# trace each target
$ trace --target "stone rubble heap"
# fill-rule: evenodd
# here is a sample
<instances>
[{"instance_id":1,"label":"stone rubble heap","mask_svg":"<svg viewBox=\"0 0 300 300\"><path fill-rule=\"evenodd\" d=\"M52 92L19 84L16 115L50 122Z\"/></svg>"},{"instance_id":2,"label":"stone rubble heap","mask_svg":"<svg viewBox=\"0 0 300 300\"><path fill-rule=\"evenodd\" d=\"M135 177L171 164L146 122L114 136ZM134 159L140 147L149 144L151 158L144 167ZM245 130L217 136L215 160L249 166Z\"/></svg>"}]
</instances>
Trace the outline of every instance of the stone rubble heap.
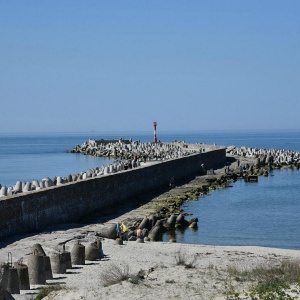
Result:
<instances>
[{"instance_id":1,"label":"stone rubble heap","mask_svg":"<svg viewBox=\"0 0 300 300\"><path fill-rule=\"evenodd\" d=\"M245 147L241 147L229 146L226 151L228 154L243 157L256 158L255 165L267 165L274 168L278 168L289 167L299 169L300 165L300 152L289 150L266 149L262 149Z\"/></svg>"},{"instance_id":2,"label":"stone rubble heap","mask_svg":"<svg viewBox=\"0 0 300 300\"><path fill-rule=\"evenodd\" d=\"M142 161L144 162L151 161L160 161L182 157L197 152L195 149L187 149L183 148L181 143L140 143L139 141L135 142L125 143L121 140L115 143L102 143L98 144L95 140L91 139L89 141L85 142L80 146L78 145L68 152L75 153L79 153L92 155L100 157L109 157L113 156L116 160L111 164L107 166L98 167L73 175L70 174L66 177L57 176L53 179L48 177L44 178L40 181L36 180L25 182L17 181L13 187L0 186L0 199L4 197L11 196L19 193L28 192L72 182L105 175L128 169L139 167Z\"/></svg>"},{"instance_id":3,"label":"stone rubble heap","mask_svg":"<svg viewBox=\"0 0 300 300\"><path fill-rule=\"evenodd\" d=\"M85 142L81 146L77 145L71 150L68 152L76 153L80 153L94 156L99 157L111 157L125 159L132 159L136 156L145 160L165 160L178 158L192 154L198 152L194 149L184 148L184 143L144 143L137 141L126 143L121 138L119 141L107 143L91 139Z\"/></svg>"}]
</instances>

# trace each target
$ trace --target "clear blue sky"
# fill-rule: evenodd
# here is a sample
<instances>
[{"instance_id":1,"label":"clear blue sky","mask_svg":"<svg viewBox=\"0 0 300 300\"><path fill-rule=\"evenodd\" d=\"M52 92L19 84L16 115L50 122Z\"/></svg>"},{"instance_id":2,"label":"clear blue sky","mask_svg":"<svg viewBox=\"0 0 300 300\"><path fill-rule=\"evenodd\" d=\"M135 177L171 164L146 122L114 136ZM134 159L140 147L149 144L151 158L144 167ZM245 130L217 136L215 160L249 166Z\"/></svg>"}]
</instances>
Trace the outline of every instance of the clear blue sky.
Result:
<instances>
[{"instance_id":1,"label":"clear blue sky","mask_svg":"<svg viewBox=\"0 0 300 300\"><path fill-rule=\"evenodd\" d=\"M157 121L159 130L272 129L300 129L300 1L212 0L169 1L165 0L108 1L46 0L0 0L0 132L54 132L123 131L152 130L153 121Z\"/></svg>"}]
</instances>

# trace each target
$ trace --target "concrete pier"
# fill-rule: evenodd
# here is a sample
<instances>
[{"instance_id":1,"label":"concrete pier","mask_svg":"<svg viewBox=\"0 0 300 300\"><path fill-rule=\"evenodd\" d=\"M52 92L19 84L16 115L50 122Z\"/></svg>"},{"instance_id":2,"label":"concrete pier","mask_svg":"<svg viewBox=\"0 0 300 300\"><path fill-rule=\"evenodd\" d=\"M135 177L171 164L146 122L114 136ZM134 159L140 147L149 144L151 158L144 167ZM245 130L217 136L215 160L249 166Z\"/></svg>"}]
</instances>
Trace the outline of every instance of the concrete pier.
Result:
<instances>
[{"instance_id":1,"label":"concrete pier","mask_svg":"<svg viewBox=\"0 0 300 300\"><path fill-rule=\"evenodd\" d=\"M201 172L203 163L207 169L225 163L226 159L225 147L203 153L193 154L180 158L167 160L128 170L122 170L116 173L111 173L98 177L93 177L63 184L54 186L48 185L44 189L32 190L15 195L2 197L0 203L0 238L3 237L33 231L39 231L50 225L77 221L88 214L92 213L96 210L105 210L122 203L129 203L134 196L161 187L169 185L169 180L173 176L178 179L194 176Z\"/></svg>"}]
</instances>

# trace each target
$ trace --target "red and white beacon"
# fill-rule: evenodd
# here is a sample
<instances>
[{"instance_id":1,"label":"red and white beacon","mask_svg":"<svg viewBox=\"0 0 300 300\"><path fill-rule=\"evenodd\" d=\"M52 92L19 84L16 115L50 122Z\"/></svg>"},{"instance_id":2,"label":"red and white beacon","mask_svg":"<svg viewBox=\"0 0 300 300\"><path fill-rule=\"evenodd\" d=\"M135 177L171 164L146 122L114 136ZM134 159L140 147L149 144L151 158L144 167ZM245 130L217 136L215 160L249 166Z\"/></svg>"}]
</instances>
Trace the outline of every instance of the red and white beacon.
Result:
<instances>
[{"instance_id":1,"label":"red and white beacon","mask_svg":"<svg viewBox=\"0 0 300 300\"><path fill-rule=\"evenodd\" d=\"M157 142L156 130L157 122L155 122L153 123L154 127L154 143L158 143Z\"/></svg>"}]
</instances>

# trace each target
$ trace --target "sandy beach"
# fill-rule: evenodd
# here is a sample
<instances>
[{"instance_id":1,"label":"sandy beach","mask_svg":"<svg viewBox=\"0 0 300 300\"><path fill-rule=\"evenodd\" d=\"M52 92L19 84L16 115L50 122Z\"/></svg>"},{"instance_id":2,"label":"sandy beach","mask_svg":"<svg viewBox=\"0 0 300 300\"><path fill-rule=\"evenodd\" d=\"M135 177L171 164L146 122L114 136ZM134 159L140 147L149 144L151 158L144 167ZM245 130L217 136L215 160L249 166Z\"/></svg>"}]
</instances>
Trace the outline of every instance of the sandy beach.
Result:
<instances>
[{"instance_id":1,"label":"sandy beach","mask_svg":"<svg viewBox=\"0 0 300 300\"><path fill-rule=\"evenodd\" d=\"M152 242L138 243L134 241L126 242L122 245L117 245L115 240L103 239L102 244L104 254L108 256L101 260L87 261L85 265L75 266L64 274L54 274L54 280L47 280L47 286L59 285L61 289L50 293L46 299L68 300L91 299L152 299L156 297L163 299L227 299L225 293L235 290L242 293L248 290L252 283L239 281L227 271L231 268L237 268L241 270L249 270L261 265L277 265L282 261L288 259L300 259L300 251L259 247L253 247L192 245L160 242ZM12 252L14 261L23 257L25 264L33 244L40 243L43 247L47 255L51 256L56 250L61 249L59 243L75 236L82 236L81 242L86 245L95 240L95 225L67 230L59 230L21 238L16 240L0 250L0 260L6 261L8 252ZM106 281L105 276L115 269L128 270L128 274L133 278L105 287ZM15 299L22 300L34 299L35 294L44 286L31 286L31 290L21 291L21 295L13 295ZM67 244L67 250L73 246L74 240ZM179 265L178 260L181 256L185 264ZM139 273L141 277L136 277Z\"/></svg>"}]
</instances>

